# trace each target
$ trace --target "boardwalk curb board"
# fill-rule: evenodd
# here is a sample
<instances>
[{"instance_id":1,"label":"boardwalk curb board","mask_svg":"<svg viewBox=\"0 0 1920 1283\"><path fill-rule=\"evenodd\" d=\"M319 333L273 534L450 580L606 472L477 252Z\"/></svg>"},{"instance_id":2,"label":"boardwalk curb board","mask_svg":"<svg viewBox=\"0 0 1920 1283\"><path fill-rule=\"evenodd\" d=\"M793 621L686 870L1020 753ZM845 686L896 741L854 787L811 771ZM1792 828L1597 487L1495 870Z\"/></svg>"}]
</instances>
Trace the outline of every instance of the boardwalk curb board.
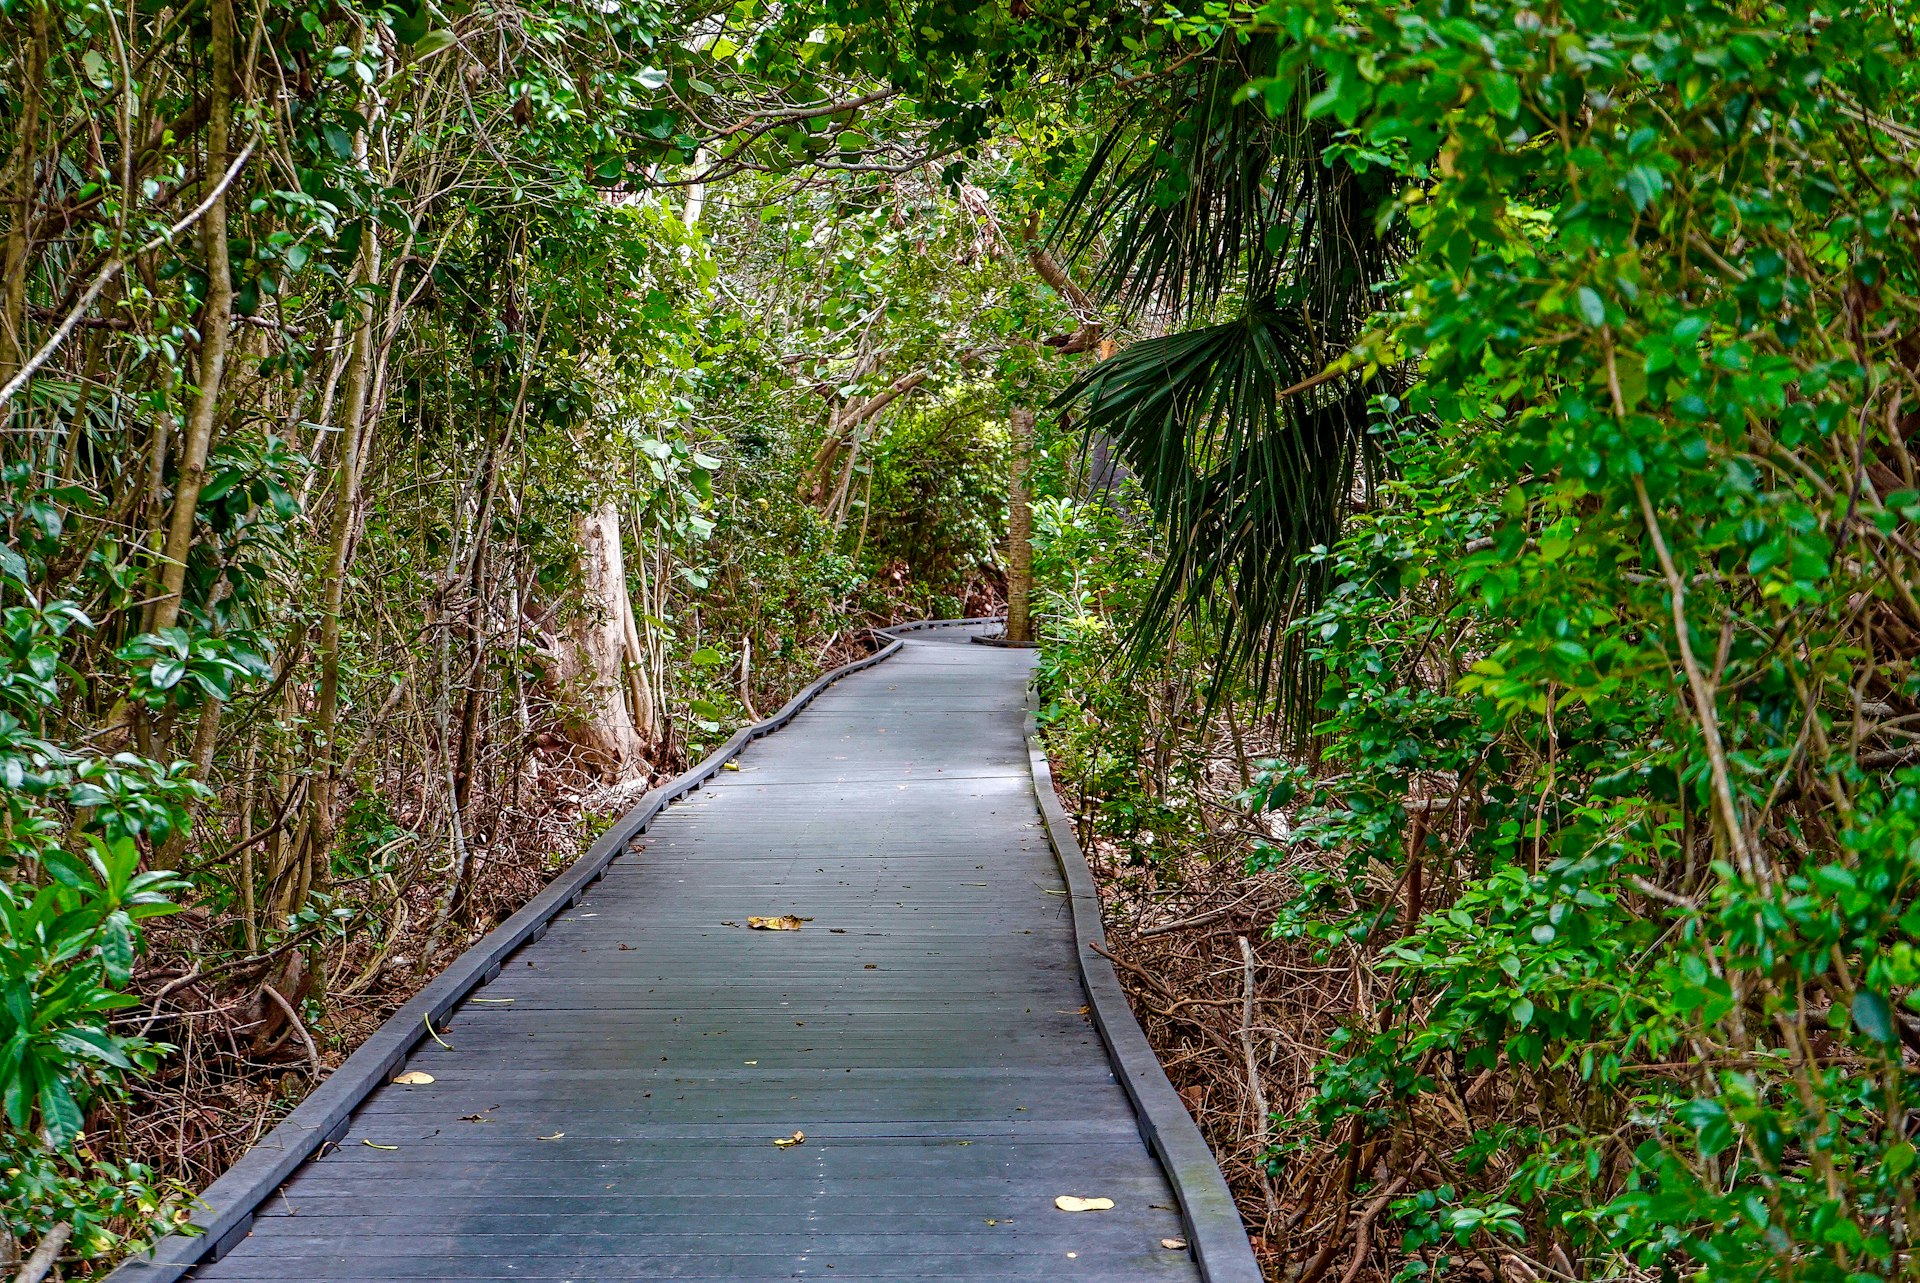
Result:
<instances>
[{"instance_id":1,"label":"boardwalk curb board","mask_svg":"<svg viewBox=\"0 0 1920 1283\"><path fill-rule=\"evenodd\" d=\"M1135 1016L1112 964L1095 949L1106 948L1101 908L1091 871L1057 791L1037 728L1038 688L1029 687L1026 734L1035 793L1050 843L1067 884L1081 976L1094 1020L1116 1072L1133 1105L1145 1141L1157 1157L1176 1194L1194 1257L1207 1283L1261 1283L1263 1277L1228 1185L1207 1143L1171 1084Z\"/></svg>"},{"instance_id":2,"label":"boardwalk curb board","mask_svg":"<svg viewBox=\"0 0 1920 1283\"><path fill-rule=\"evenodd\" d=\"M885 661L905 646L896 636L881 650L820 676L769 718L742 729L692 769L648 793L548 887L461 956L388 1019L322 1083L202 1194L191 1222L200 1233L169 1235L149 1254L126 1260L107 1277L115 1283L175 1283L197 1266L218 1260L247 1235L256 1211L304 1162L345 1135L352 1113L403 1064L409 1052L428 1037L429 1024L444 1019L467 994L496 975L511 953L543 937L552 918L574 904L666 807L703 786L750 743L781 728L828 687L847 676ZM985 622L985 620L924 621L877 632L881 634Z\"/></svg>"},{"instance_id":3,"label":"boardwalk curb board","mask_svg":"<svg viewBox=\"0 0 1920 1283\"><path fill-rule=\"evenodd\" d=\"M205 1277L260 1283L263 1279L415 1277L424 1266L435 1278L521 1278L620 1262L628 1274L756 1278L769 1268L809 1273L809 1253L824 1246L873 1278L924 1277L933 1260L964 1244L969 1261L993 1269L994 1277L1028 1277L1055 1252L1101 1254L1128 1278L1252 1283L1260 1277L1218 1167L1154 1057L1109 965L1089 948L1102 942L1098 902L1084 857L1074 841L1036 736L1030 662L970 662L946 644L912 644L911 634L944 625L987 623L984 620L929 621L876 631L888 643L873 655L824 675L777 712L732 737L698 767L651 792L543 892L438 976L202 1196L197 1236L172 1235L153 1254L122 1264L112 1278L172 1281ZM580 1191L569 1171L599 1171L618 1157L629 1134L607 1129L598 1111L628 1111L626 1088L609 1095L589 1084L619 1080L632 1088L726 1070L736 1050L673 1071L651 1066L652 1051L636 1060L634 1041L588 1030L583 1039L560 1038L543 1050L499 1041L499 1022L520 1008L464 1006L473 991L499 978L505 984L535 980L519 964L553 966L555 948L568 958L607 924L578 925L614 906L620 922L657 920L660 909L675 925L688 915L719 918L729 909L742 878L719 877L686 866L689 843L720 842L719 864L738 860L742 838L788 861L798 852L822 852L824 862L878 858L883 875L904 882L892 895L929 878L948 890L930 885L909 899L908 914L927 908L958 910L937 939L888 933L908 943L902 989L886 954L872 954L886 978L865 999L879 1005L838 1014L846 984L833 970L824 989L816 977L780 980L778 989L753 998L765 977L749 977L741 994L714 1009L765 1010L772 1022L748 1016L749 1058L783 1046L782 1033L792 1012L776 1013L772 999L826 1018L791 1022L854 1034L844 1072L867 1080L815 1101L823 1143L810 1164L831 1166L817 1174L777 1177L797 1191L804 1221L785 1227L772 1251L725 1212L691 1237L675 1219L664 1227L634 1231L629 1224L576 1222L593 1211L568 1207L558 1214L520 1208L513 1239L482 1240L486 1248L449 1235L494 1234L491 1202L474 1222L471 1199L522 1193L522 1180L532 1180L532 1197ZM508 1053L515 1073L566 1067L590 1098L585 1116L569 1115L543 1124L504 1148L483 1141L471 1156L368 1157L355 1144L339 1145L367 1117L386 1118L388 1126L407 1112L402 1095L384 1086L411 1056L453 1056L436 1076L460 1090L462 1074L483 1068L490 1074L503 1047L527 1048L531 1056ZM894 1210L916 1221L930 1198L943 1206L956 1191L986 1199L984 1226L1027 1224L1007 1217L1023 1197L1051 1200L1072 1168L1092 1177L1121 1202L1134 1200L1124 1217L1045 1220L997 1249L967 1229L978 1209L936 1220L935 1238L859 1225L834 1229L823 1242L812 1202L843 1176L849 1199L874 1184L884 1171L936 1186L907 1190ZM739 1125L729 1115L739 1102L728 1101L704 1121L670 1101L637 1108L660 1123L693 1126L673 1139L710 1133L722 1141L714 1155L701 1150L677 1157L673 1145L635 1156L627 1165L657 1174L684 1167L683 1175L719 1197L763 1194L759 1172L742 1185L742 1161L747 1152L732 1142ZM730 976L738 956L733 945L699 944L690 937L620 951L624 960L612 969L583 958L561 978L616 977L624 984L672 959L661 979L702 975L716 963ZM875 809L866 805L872 767L826 768L852 773L811 811L791 800L768 811L753 800L785 780L817 792L820 767L835 752L853 753L858 761L891 762L880 778L900 775L904 790L920 765L924 782L911 796ZM906 651L913 662L855 682L822 704L824 712L750 762L759 779L729 777L707 802L663 814L669 804L716 780L719 770L751 743L788 723L831 684ZM989 882L954 882L950 842L979 839L1012 863L1001 868L1065 901L959 890ZM1022 946L1010 994L1006 977L976 979L945 971L946 979L929 984L925 964L915 961L935 949L954 948L953 959L977 956L983 941L1034 937ZM846 879L853 865L816 871L796 901L826 913L859 914L877 906L858 884L852 892ZM927 1031L937 1026L977 1031L986 1041L958 1057L937 1052L932 1057L891 1022L870 1020L875 1013L916 1012ZM419 1175L438 1174L439 1204L413 1227L391 1225L390 1195ZM898 846L887 817L911 815L941 834L936 844L900 853L905 863L890 863ZM427 1041L454 1024L466 1029L477 1013L494 1032L490 1046L459 1052ZM622 851L638 849L637 834L649 832L652 855L594 887ZM1024 1094L1073 1063L1083 1087L1064 1095L1047 1089L1038 1099ZM537 1108L576 1108L572 1088L522 1092ZM587 1147L577 1158L550 1159L545 1146L518 1143L572 1136ZM438 1135L445 1101L415 1101L426 1142ZM359 1219L308 1224L302 1212L323 1217L342 1191L351 1191L348 1215ZM661 1216L648 1198L673 1200L695 1195L677 1185L671 1196L649 1195L620 1216ZM957 1166L926 1147L985 1143ZM1022 1018L1017 996L1023 988L1067 1021L1035 1013L1036 1001ZM743 882L773 888L789 884L784 873L765 878L756 871ZM706 1012L696 983L693 1004L661 1009ZM829 828L810 833L805 816L817 813ZM771 1082L809 1062L803 1057L773 1073ZM603 911L569 916L586 899ZM643 885L656 886L645 903L635 899ZM1048 845L1037 847L1035 827L1046 831ZM605 1049L617 1046L618 1063L605 1061ZM818 1036L787 1032L783 1038L808 1041ZM689 958L705 958L692 971L683 970ZM1075 991L1089 1004L1075 1014ZM1154 1246L1185 1248L1177 1257ZM1185 1244L1164 1237L1184 1231ZM863 748L829 746L856 740ZM929 639L966 642L965 635ZM826 945L825 931L809 947ZM570 1005L589 1012L592 1001ZM368 1141L378 1151L396 1146Z\"/></svg>"}]
</instances>

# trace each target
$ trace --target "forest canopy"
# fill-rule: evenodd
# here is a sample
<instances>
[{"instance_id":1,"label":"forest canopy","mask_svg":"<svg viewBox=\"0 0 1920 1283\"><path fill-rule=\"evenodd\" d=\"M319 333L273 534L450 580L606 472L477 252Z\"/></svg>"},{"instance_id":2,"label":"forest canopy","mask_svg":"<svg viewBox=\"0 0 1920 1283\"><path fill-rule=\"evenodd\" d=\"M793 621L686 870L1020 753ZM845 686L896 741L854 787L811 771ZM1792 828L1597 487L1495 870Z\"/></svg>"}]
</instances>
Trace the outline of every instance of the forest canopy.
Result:
<instances>
[{"instance_id":1,"label":"forest canopy","mask_svg":"<svg viewBox=\"0 0 1920 1283\"><path fill-rule=\"evenodd\" d=\"M81 1278L140 1250L412 992L533 895L624 808L902 619L1032 613L1044 734L1100 879L1111 942L1142 1021L1229 1176L1261 1261L1275 1279L1887 1279L1916 1276L1920 1037L1920 230L1915 6L1842 0L1308 0L1200 5L842 0L787 4L9 0L0 6L0 522L0 1271Z\"/></svg>"}]
</instances>

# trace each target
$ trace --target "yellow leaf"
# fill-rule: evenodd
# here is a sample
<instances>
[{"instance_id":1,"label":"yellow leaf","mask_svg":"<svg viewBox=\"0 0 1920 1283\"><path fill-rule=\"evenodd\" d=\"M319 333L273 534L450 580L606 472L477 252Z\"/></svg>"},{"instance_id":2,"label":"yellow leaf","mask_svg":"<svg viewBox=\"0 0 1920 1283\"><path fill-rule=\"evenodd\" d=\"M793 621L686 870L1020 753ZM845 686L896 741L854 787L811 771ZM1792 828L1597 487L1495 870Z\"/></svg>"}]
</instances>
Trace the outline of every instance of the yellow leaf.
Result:
<instances>
[{"instance_id":1,"label":"yellow leaf","mask_svg":"<svg viewBox=\"0 0 1920 1283\"><path fill-rule=\"evenodd\" d=\"M750 916L747 920L747 926L754 929L783 931L795 931L800 929L803 923L813 919L789 915L776 916Z\"/></svg>"},{"instance_id":2,"label":"yellow leaf","mask_svg":"<svg viewBox=\"0 0 1920 1283\"><path fill-rule=\"evenodd\" d=\"M797 1130L789 1136L777 1138L772 1142L776 1147L789 1148L804 1144L806 1139L803 1131Z\"/></svg>"},{"instance_id":3,"label":"yellow leaf","mask_svg":"<svg viewBox=\"0 0 1920 1283\"><path fill-rule=\"evenodd\" d=\"M738 771L741 769L737 763L733 761L729 761L723 764L723 769L734 771Z\"/></svg>"},{"instance_id":4,"label":"yellow leaf","mask_svg":"<svg viewBox=\"0 0 1920 1283\"><path fill-rule=\"evenodd\" d=\"M377 1150L388 1151L397 1151L399 1147L395 1145L387 1145L375 1143L370 1140L363 1139L363 1145Z\"/></svg>"},{"instance_id":5,"label":"yellow leaf","mask_svg":"<svg viewBox=\"0 0 1920 1283\"><path fill-rule=\"evenodd\" d=\"M536 1138L543 1141L557 1141L563 1137L566 1133L562 1132L557 1132L551 1135Z\"/></svg>"},{"instance_id":6,"label":"yellow leaf","mask_svg":"<svg viewBox=\"0 0 1920 1283\"><path fill-rule=\"evenodd\" d=\"M423 1071L413 1070L401 1074L392 1080L395 1085L427 1085L436 1081L432 1075Z\"/></svg>"},{"instance_id":7,"label":"yellow leaf","mask_svg":"<svg viewBox=\"0 0 1920 1283\"><path fill-rule=\"evenodd\" d=\"M1069 1195L1063 1195L1055 1198L1055 1206L1060 1210L1068 1212L1082 1212L1111 1210L1115 1205L1111 1198L1099 1197L1088 1198Z\"/></svg>"}]
</instances>

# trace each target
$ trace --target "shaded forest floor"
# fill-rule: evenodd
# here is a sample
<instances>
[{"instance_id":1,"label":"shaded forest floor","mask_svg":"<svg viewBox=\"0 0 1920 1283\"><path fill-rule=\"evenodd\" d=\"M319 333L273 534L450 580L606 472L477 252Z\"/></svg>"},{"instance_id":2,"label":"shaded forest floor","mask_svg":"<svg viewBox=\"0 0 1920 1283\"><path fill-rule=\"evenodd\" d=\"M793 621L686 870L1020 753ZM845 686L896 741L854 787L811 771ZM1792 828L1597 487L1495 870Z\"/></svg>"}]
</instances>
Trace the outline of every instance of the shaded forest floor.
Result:
<instances>
[{"instance_id":1,"label":"shaded forest floor","mask_svg":"<svg viewBox=\"0 0 1920 1283\"><path fill-rule=\"evenodd\" d=\"M1101 801L1076 780L1063 781L1102 896L1109 947L1138 1019L1226 1175L1263 1270L1271 1280L1333 1277L1347 1283L1386 1278L1390 1269L1376 1259L1376 1225L1386 1202L1349 1214L1347 1194L1356 1182L1389 1187L1385 1146L1358 1157L1381 1170L1346 1171L1338 1146L1276 1129L1272 1117L1292 1115L1313 1097L1312 1071L1325 1054L1326 1039L1365 1002L1366 973L1315 962L1312 946L1267 935L1295 883L1286 867L1251 874L1246 866L1255 841L1276 836L1233 803L1244 782L1236 766L1248 743L1231 752L1223 736L1201 792L1206 836L1193 844L1158 848L1150 862L1133 859L1123 845L1099 836Z\"/></svg>"}]
</instances>

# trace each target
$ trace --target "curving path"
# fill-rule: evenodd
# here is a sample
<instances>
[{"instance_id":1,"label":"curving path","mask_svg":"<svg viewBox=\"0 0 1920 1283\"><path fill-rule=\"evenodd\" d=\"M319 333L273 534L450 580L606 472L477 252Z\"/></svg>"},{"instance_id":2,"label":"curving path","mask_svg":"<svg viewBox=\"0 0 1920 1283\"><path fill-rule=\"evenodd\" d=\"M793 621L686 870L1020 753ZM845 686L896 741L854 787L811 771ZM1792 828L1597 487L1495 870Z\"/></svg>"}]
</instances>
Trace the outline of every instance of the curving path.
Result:
<instances>
[{"instance_id":1,"label":"curving path","mask_svg":"<svg viewBox=\"0 0 1920 1283\"><path fill-rule=\"evenodd\" d=\"M750 746L731 769L660 817L583 897L455 1010L403 1066L433 1075L430 1086L383 1085L353 1113L343 1140L293 1174L224 1258L189 1275L206 1283L279 1280L722 1280L775 1278L1176 1280L1200 1277L1188 1252L1161 1244L1185 1235L1175 1200L1087 1014L1064 885L1037 809L1023 728L1030 653L969 645L962 629L911 634L898 656L832 685L787 728ZM1054 1209L1057 1194L1111 1197L1113 1210L1070 1214ZM749 915L805 916L800 931L747 930Z\"/></svg>"}]
</instances>

